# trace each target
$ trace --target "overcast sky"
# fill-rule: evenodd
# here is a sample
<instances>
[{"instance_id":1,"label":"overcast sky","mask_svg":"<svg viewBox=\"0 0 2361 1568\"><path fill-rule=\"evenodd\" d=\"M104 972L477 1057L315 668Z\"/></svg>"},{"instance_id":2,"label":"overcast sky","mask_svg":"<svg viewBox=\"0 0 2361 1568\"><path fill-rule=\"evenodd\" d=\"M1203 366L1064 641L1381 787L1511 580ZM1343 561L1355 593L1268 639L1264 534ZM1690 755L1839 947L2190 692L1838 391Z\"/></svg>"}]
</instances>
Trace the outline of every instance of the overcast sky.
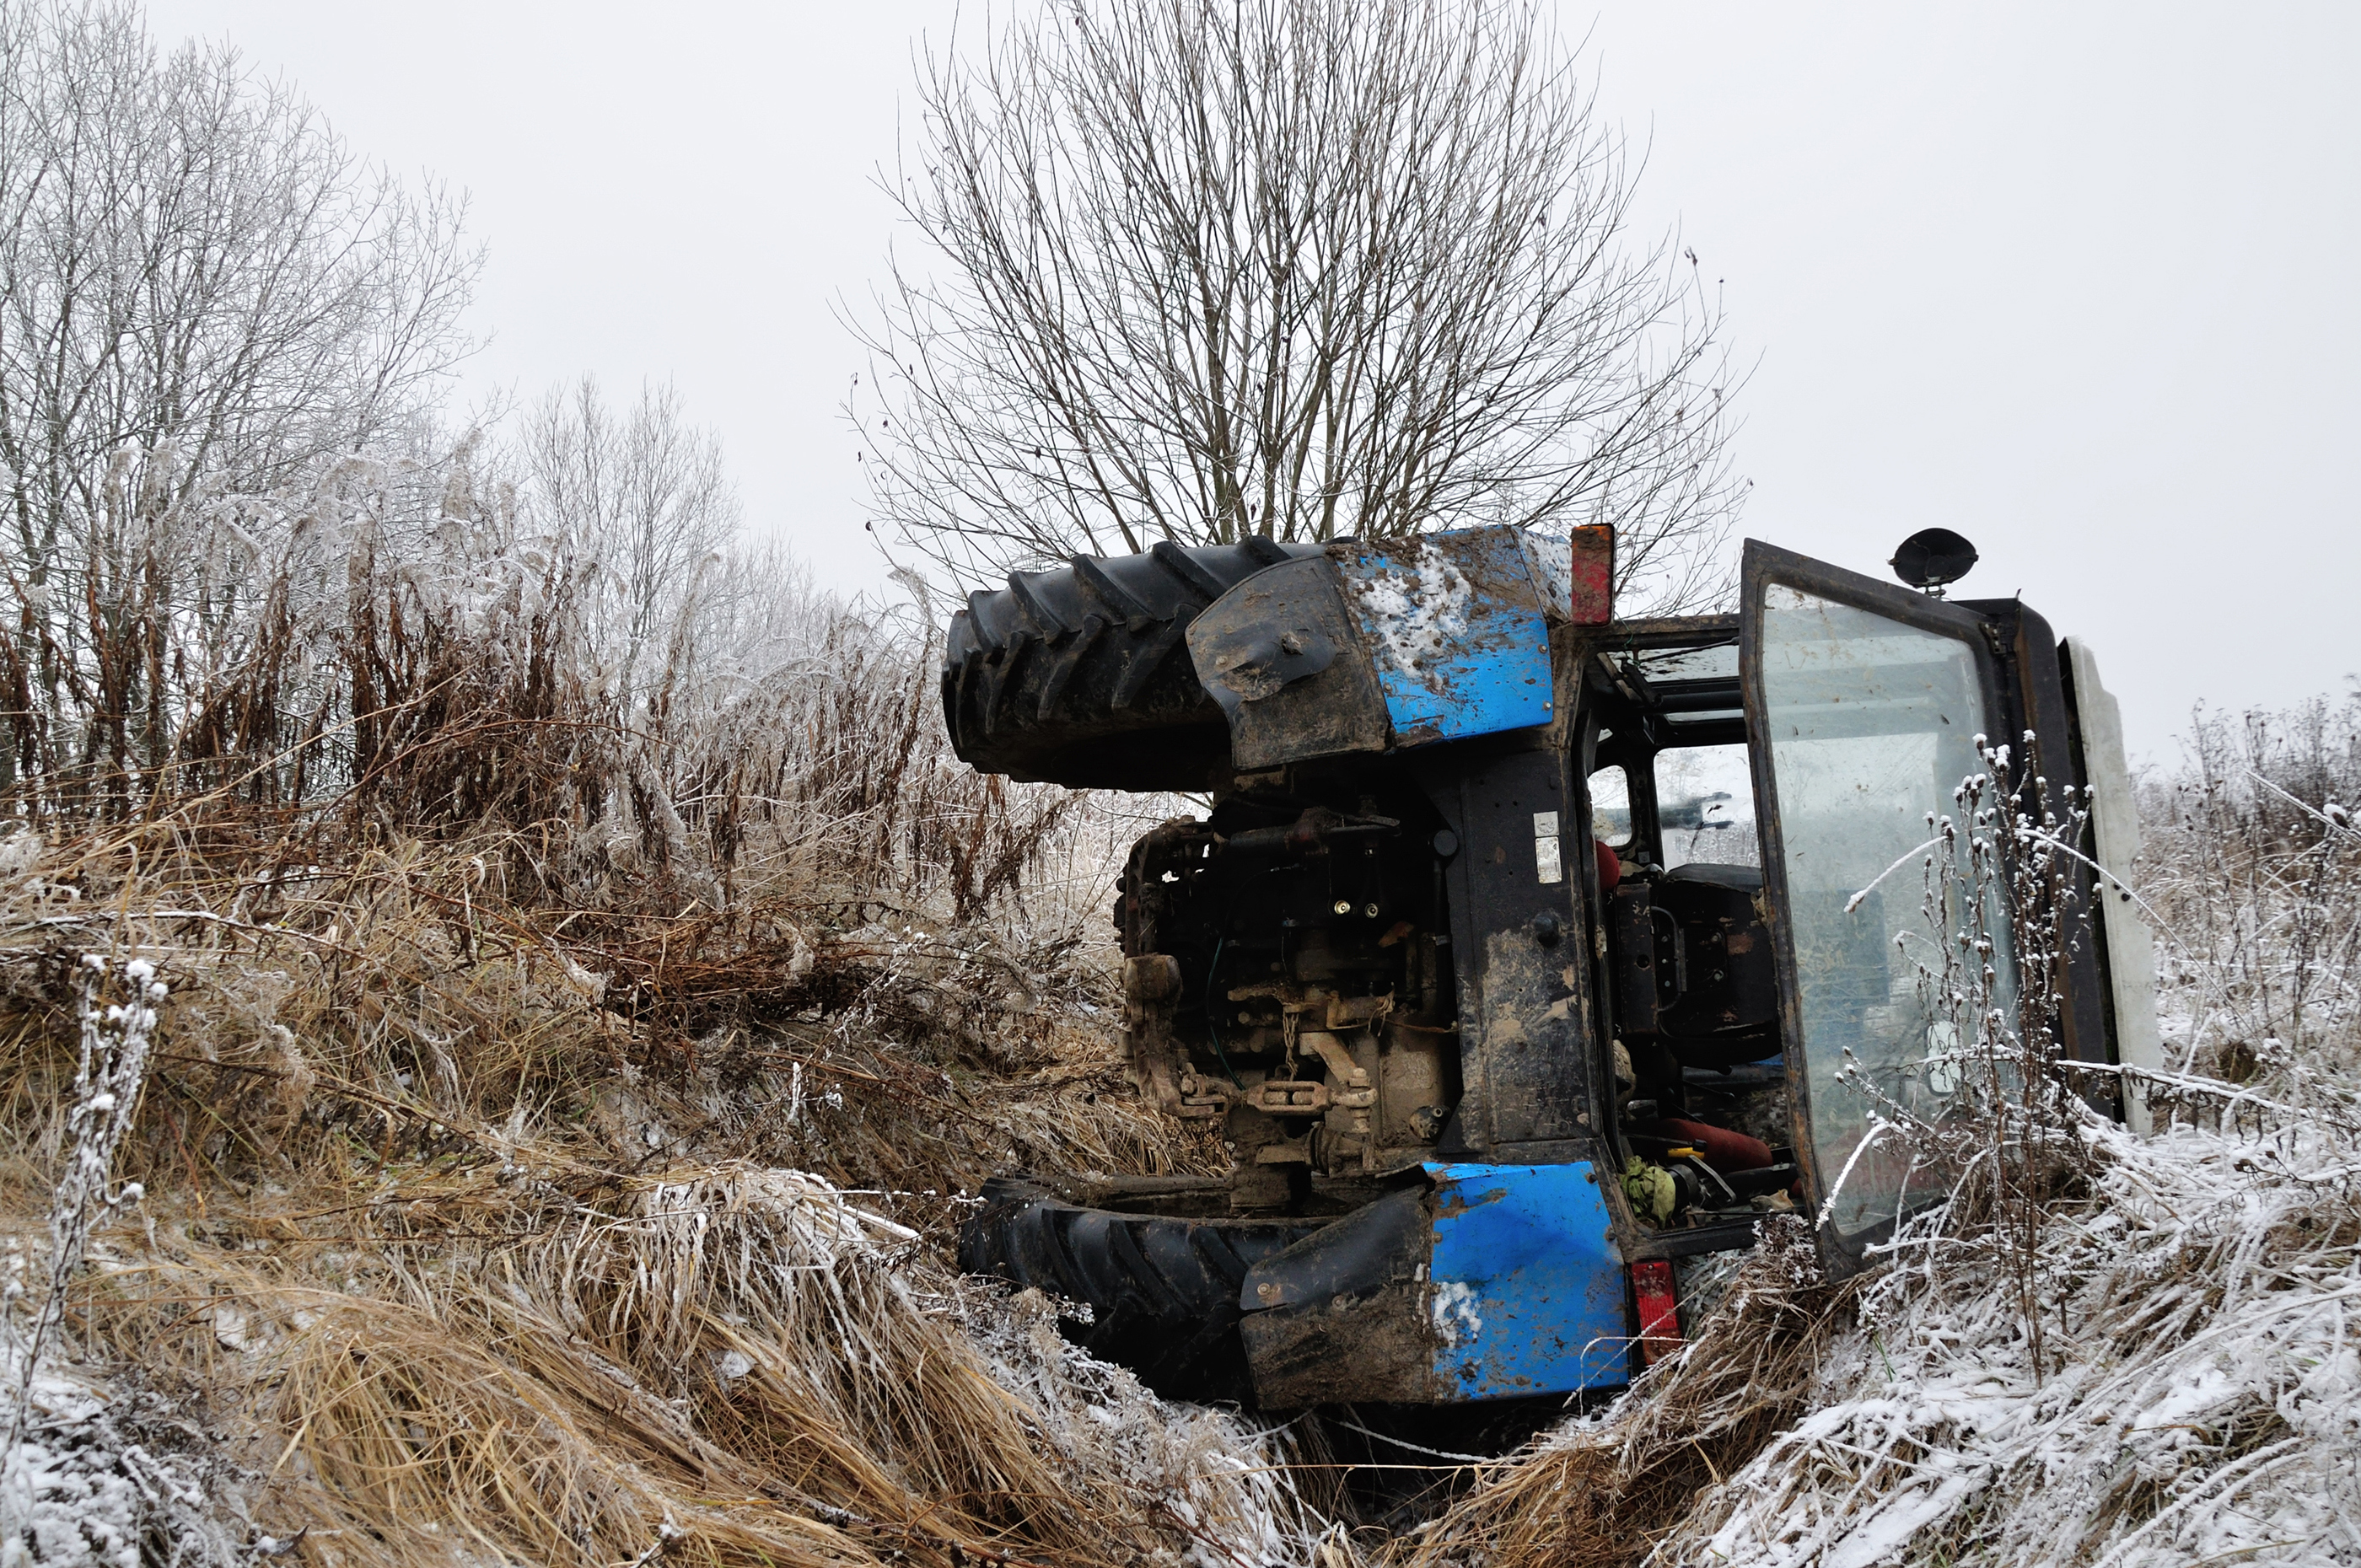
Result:
<instances>
[{"instance_id":1,"label":"overcast sky","mask_svg":"<svg viewBox=\"0 0 2361 1568\"><path fill-rule=\"evenodd\" d=\"M1564 6L1565 27L1588 38L1604 111L1650 148L1640 208L1652 227L1675 226L1725 290L1734 344L1757 368L1742 397L1737 465L1754 483L1742 531L1872 574L1907 532L1938 523L1973 538L1984 559L1961 593L2025 598L2097 648L2137 752L2169 759L2193 701L2233 708L2343 691L2361 664L2361 542L2352 474L2361 418L2361 6L2317 5L1805 5L1696 0ZM149 12L159 38L228 38L257 63L290 75L361 152L471 192L473 231L490 246L468 391L531 396L587 370L625 398L644 379L669 380L725 441L754 526L789 539L826 583L874 585L852 438L837 411L860 359L837 314L863 306L895 229L872 178L905 133L914 47L948 36L952 0L867 0L859 5L411 0L397 9L291 0L159 0Z\"/></svg>"}]
</instances>

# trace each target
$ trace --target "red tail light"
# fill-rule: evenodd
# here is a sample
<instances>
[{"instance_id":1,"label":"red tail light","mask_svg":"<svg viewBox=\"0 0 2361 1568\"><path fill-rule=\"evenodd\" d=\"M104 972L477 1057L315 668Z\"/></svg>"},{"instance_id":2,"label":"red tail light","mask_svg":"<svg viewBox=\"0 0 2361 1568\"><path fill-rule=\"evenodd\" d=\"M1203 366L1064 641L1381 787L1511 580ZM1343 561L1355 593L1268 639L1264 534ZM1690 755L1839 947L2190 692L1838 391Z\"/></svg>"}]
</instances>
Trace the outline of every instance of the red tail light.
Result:
<instances>
[{"instance_id":1,"label":"red tail light","mask_svg":"<svg viewBox=\"0 0 2361 1568\"><path fill-rule=\"evenodd\" d=\"M1648 1260L1632 1264L1630 1268L1639 1321L1640 1344L1642 1365L1651 1365L1680 1348L1683 1343L1678 1320L1677 1301L1672 1265L1668 1260Z\"/></svg>"},{"instance_id":2,"label":"red tail light","mask_svg":"<svg viewBox=\"0 0 2361 1568\"><path fill-rule=\"evenodd\" d=\"M1614 565L1614 533L1610 525L1587 525L1570 529L1572 602L1566 607L1573 625L1606 625L1611 621Z\"/></svg>"}]
</instances>

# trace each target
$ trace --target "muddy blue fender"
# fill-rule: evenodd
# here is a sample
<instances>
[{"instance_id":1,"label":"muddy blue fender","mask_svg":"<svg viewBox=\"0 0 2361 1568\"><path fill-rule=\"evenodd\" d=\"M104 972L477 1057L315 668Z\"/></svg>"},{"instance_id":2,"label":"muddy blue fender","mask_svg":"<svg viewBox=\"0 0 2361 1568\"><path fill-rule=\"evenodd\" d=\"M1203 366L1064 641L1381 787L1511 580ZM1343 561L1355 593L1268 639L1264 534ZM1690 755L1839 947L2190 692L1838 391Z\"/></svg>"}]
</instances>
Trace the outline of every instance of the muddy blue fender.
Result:
<instances>
[{"instance_id":1,"label":"muddy blue fender","mask_svg":"<svg viewBox=\"0 0 2361 1568\"><path fill-rule=\"evenodd\" d=\"M1544 725L1554 714L1547 621L1567 597L1564 565L1515 527L1498 525L1425 535L1380 546L1339 542L1317 555L1280 562L1235 585L1195 618L1185 635L1195 672L1230 725L1234 765L1248 771L1323 757L1400 750Z\"/></svg>"},{"instance_id":2,"label":"muddy blue fender","mask_svg":"<svg viewBox=\"0 0 2361 1568\"><path fill-rule=\"evenodd\" d=\"M1241 1328L1258 1402L1266 1409L1353 1402L1456 1404L1620 1386L1630 1379L1632 1343L1624 1266L1591 1161L1558 1165L1428 1164L1422 1183L1390 1194L1254 1266L1242 1284Z\"/></svg>"}]
</instances>

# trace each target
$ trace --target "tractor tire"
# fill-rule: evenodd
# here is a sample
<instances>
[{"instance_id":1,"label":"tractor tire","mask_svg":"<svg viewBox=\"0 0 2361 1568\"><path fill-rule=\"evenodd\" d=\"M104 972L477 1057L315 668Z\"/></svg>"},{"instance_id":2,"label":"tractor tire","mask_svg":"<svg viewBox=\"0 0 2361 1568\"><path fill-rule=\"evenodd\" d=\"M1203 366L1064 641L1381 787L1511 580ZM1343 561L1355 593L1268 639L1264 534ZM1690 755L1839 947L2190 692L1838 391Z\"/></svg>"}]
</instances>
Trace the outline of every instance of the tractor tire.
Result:
<instances>
[{"instance_id":1,"label":"tractor tire","mask_svg":"<svg viewBox=\"0 0 2361 1568\"><path fill-rule=\"evenodd\" d=\"M1216 784L1228 764L1228 730L1220 710L1198 682L1184 635L1195 615L1239 581L1281 561L1319 553L1321 547L1251 537L1235 545L1182 547L1167 541L1131 556L1074 557L1065 568L1011 574L1005 590L972 593L947 633L940 690L947 726L957 756L980 770L1026 781L1125 790L1191 790Z\"/></svg>"},{"instance_id":2,"label":"tractor tire","mask_svg":"<svg viewBox=\"0 0 2361 1568\"><path fill-rule=\"evenodd\" d=\"M1242 1283L1252 1265L1322 1228L1323 1222L1212 1220L1126 1214L1068 1205L1017 1178L988 1181L983 1192L985 1207L963 1226L957 1257L961 1270L1088 1306L1090 1316L1062 1318L1060 1328L1069 1341L1100 1359L1127 1367L1147 1386L1166 1398L1250 1404L1253 1391L1238 1328Z\"/></svg>"}]
</instances>

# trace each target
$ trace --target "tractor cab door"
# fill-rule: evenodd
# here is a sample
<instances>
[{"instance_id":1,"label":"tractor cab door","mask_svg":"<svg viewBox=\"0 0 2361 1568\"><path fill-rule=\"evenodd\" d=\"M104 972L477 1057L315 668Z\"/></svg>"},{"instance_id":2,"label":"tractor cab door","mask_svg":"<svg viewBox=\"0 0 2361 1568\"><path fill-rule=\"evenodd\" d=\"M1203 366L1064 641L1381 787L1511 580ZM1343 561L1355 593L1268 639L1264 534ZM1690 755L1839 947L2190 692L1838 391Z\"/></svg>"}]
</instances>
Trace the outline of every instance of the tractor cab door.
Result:
<instances>
[{"instance_id":1,"label":"tractor cab door","mask_svg":"<svg viewBox=\"0 0 2361 1568\"><path fill-rule=\"evenodd\" d=\"M2007 921L1999 889L1971 861L1958 789L1986 768L1978 742L2008 739L2003 678L1984 615L1750 540L1743 558L1740 667L1797 1157L1823 1256L1834 1277L1853 1272L1903 1217L1940 1199L1956 1173L1942 1167L1923 1132L1964 1106L1970 1042L1961 1040L1960 988L1943 984L1962 922L1990 936L1990 1002L2014 995Z\"/></svg>"}]
</instances>

